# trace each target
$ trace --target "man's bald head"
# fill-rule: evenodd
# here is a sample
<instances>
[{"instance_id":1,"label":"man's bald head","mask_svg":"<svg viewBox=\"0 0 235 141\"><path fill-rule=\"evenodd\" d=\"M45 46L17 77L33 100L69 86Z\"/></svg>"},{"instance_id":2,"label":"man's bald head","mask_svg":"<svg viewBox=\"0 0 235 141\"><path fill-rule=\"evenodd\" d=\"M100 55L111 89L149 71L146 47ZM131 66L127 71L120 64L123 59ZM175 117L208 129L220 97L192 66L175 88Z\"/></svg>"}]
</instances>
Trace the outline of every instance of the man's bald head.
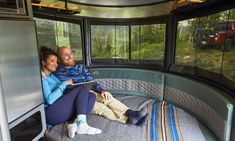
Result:
<instances>
[{"instance_id":1,"label":"man's bald head","mask_svg":"<svg viewBox=\"0 0 235 141\"><path fill-rule=\"evenodd\" d=\"M71 67L75 65L74 57L72 51L70 47L64 46L60 46L62 47L59 47L57 51L60 63L66 67L70 68Z\"/></svg>"}]
</instances>

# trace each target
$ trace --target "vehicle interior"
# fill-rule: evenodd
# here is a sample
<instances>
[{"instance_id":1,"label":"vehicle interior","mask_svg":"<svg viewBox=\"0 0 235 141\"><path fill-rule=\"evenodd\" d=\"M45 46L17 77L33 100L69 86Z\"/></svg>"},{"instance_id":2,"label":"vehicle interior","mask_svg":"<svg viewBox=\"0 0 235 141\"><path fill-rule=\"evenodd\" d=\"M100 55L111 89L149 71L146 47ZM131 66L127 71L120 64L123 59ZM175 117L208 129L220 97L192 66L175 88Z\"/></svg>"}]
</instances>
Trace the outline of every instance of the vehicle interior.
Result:
<instances>
[{"instance_id":1,"label":"vehicle interior","mask_svg":"<svg viewBox=\"0 0 235 141\"><path fill-rule=\"evenodd\" d=\"M230 0L118 0L4 0L0 2L0 120L0 141L68 141L72 140L87 141L176 141L235 141L235 2ZM100 116L91 114L87 117L87 121L90 125L102 129L102 133L98 135L77 135L72 139L68 137L67 128L68 122L54 126L49 126L46 122L39 49L46 46L56 51L63 46L71 47L76 63L85 65L92 77L106 90L112 93L114 97L132 109L137 110L144 108L148 111L147 121L141 126L128 125L116 121L112 121Z\"/></svg>"}]
</instances>

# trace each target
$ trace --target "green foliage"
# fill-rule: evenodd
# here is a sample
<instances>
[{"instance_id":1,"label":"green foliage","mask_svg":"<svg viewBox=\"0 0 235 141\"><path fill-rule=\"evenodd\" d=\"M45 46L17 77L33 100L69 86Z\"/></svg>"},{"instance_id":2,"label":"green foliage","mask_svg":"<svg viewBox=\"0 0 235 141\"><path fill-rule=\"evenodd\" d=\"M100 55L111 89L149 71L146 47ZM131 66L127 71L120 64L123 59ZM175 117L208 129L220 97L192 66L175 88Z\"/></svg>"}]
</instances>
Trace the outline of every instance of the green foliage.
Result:
<instances>
[{"instance_id":1,"label":"green foliage","mask_svg":"<svg viewBox=\"0 0 235 141\"><path fill-rule=\"evenodd\" d=\"M212 15L199 18L194 19L192 22L193 27L196 29L196 28L200 28L202 30L212 30L213 26L210 24L213 24L217 22L223 21L227 21L231 19L235 19L235 14L234 10L230 10L230 13L229 10L221 12L220 12ZM230 19L227 18L231 17L230 18Z\"/></svg>"},{"instance_id":2,"label":"green foliage","mask_svg":"<svg viewBox=\"0 0 235 141\"><path fill-rule=\"evenodd\" d=\"M192 34L194 34L197 30L199 34L200 32L198 31L208 31L213 30L213 28L212 24L222 21L235 20L235 9L231 9L229 12L229 10L221 12L208 16L198 18L184 21L182 21L178 27L177 35L176 55L175 60L176 64L179 64L195 66L199 67L203 69L218 73L221 73L221 69L222 70L222 74L226 76L228 78L235 81L235 48L235 44L230 51L224 53L224 57L220 49L215 47L216 46L212 46L205 48L197 48L197 53L196 50L195 45L192 43L190 38L187 40L184 35L187 30L185 30L185 27L183 23L188 23L185 25L189 25L186 28L191 27L189 28Z\"/></svg>"},{"instance_id":3,"label":"green foliage","mask_svg":"<svg viewBox=\"0 0 235 141\"><path fill-rule=\"evenodd\" d=\"M196 49L192 43L188 41L182 40L177 39L175 63L177 64L195 66L199 67L203 69L218 73L220 73L220 71L222 66L222 74L226 76L228 78L234 81L235 81L235 54L235 44L229 52L225 52L224 55L224 59L223 56L223 51L222 53L220 49L214 47L210 47L201 49L199 47L196 51Z\"/></svg>"},{"instance_id":4,"label":"green foliage","mask_svg":"<svg viewBox=\"0 0 235 141\"><path fill-rule=\"evenodd\" d=\"M155 25L145 25L131 26L131 38L130 40L129 38L129 26L92 26L91 32L92 36L92 58L101 59L111 59L117 57L124 59L128 59L129 57L129 39L131 44L131 49L132 59L137 57L138 59L141 54L141 59L146 60L155 60L159 58L163 59L164 54L165 42L165 25L163 24L157 24ZM160 54L158 53L161 52ZM160 57L155 57L158 56Z\"/></svg>"},{"instance_id":5,"label":"green foliage","mask_svg":"<svg viewBox=\"0 0 235 141\"><path fill-rule=\"evenodd\" d=\"M43 20L36 18L35 17L37 29L37 36L39 47L42 46L47 46L53 49L57 49L55 35L54 27L53 22L47 20Z\"/></svg>"},{"instance_id":6,"label":"green foliage","mask_svg":"<svg viewBox=\"0 0 235 141\"><path fill-rule=\"evenodd\" d=\"M195 65L195 60L196 48L194 48L192 43L188 41L182 40L177 39L176 49L176 53L175 60L176 64L188 65L193 66Z\"/></svg>"},{"instance_id":7,"label":"green foliage","mask_svg":"<svg viewBox=\"0 0 235 141\"><path fill-rule=\"evenodd\" d=\"M160 42L162 43L157 43L145 44L144 47L143 45L139 51L133 51L131 55L132 57L132 59L136 59L151 60L164 60L164 55L165 45L164 47L165 42Z\"/></svg>"},{"instance_id":8,"label":"green foliage","mask_svg":"<svg viewBox=\"0 0 235 141\"><path fill-rule=\"evenodd\" d=\"M80 48L82 47L81 40L81 34L78 33L82 33L80 31L80 26L74 24L70 24L68 25L69 29L69 36L70 46L73 48L81 47Z\"/></svg>"},{"instance_id":9,"label":"green foliage","mask_svg":"<svg viewBox=\"0 0 235 141\"><path fill-rule=\"evenodd\" d=\"M230 19L231 19L235 20L235 9L231 9L233 10L230 10Z\"/></svg>"},{"instance_id":10,"label":"green foliage","mask_svg":"<svg viewBox=\"0 0 235 141\"><path fill-rule=\"evenodd\" d=\"M138 51L140 47L141 46L145 46L147 44L160 43L165 41L165 25L163 24L157 24L155 25L151 25L133 26L131 28L131 42L132 48L131 46L132 51Z\"/></svg>"}]
</instances>

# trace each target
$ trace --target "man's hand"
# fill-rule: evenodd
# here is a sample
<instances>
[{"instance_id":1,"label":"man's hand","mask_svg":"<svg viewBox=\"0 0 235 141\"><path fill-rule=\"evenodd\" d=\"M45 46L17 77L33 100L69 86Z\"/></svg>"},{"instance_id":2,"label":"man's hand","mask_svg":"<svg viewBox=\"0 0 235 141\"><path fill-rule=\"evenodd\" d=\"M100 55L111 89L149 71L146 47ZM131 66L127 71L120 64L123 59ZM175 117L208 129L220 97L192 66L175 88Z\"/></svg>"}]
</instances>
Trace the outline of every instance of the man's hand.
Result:
<instances>
[{"instance_id":1,"label":"man's hand","mask_svg":"<svg viewBox=\"0 0 235 141\"><path fill-rule=\"evenodd\" d=\"M105 98L103 99L108 100L112 98L112 94L110 92L106 91L105 91L101 93L102 98Z\"/></svg>"}]
</instances>

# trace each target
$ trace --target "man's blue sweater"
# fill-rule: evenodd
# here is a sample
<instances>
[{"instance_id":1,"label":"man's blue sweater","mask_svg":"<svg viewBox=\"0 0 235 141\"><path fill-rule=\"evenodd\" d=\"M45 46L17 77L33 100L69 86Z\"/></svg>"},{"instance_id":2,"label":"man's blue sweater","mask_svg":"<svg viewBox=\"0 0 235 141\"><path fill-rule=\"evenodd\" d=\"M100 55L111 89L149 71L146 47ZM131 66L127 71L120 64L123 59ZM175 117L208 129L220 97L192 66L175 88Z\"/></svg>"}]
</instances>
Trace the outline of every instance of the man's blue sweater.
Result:
<instances>
[{"instance_id":1,"label":"man's blue sweater","mask_svg":"<svg viewBox=\"0 0 235 141\"><path fill-rule=\"evenodd\" d=\"M77 64L70 68L66 68L65 66L61 65L59 65L54 73L54 75L58 77L60 81L64 81L70 79L72 79L74 83L85 82L87 82L95 79L91 77L90 74L89 70L84 67L83 65L79 64ZM94 91L100 93L101 93L105 90L101 87L101 85L96 82L93 86L92 89Z\"/></svg>"}]
</instances>

